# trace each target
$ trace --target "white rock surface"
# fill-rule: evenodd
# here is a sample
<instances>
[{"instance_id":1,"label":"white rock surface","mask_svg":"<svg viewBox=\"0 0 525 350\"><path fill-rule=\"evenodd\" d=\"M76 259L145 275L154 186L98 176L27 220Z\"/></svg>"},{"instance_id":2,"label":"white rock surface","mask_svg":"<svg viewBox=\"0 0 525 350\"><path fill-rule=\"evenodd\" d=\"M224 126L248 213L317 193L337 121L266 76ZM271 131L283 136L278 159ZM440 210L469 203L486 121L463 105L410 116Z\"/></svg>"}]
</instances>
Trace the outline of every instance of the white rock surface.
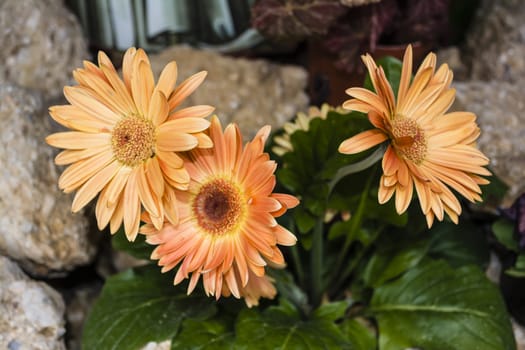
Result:
<instances>
[{"instance_id":1,"label":"white rock surface","mask_svg":"<svg viewBox=\"0 0 525 350\"><path fill-rule=\"evenodd\" d=\"M50 119L43 105L41 95L9 84L0 85L0 165L0 178L2 182L0 189L0 254L8 256L16 260L33 275L47 275L72 269L77 266L88 263L94 255L95 247L88 237L88 220L83 214L71 214L71 196L63 194L57 187L58 172L53 162L54 150L44 142L44 138L51 132Z\"/></svg>"},{"instance_id":2,"label":"white rock surface","mask_svg":"<svg viewBox=\"0 0 525 350\"><path fill-rule=\"evenodd\" d=\"M513 83L494 80L489 82L481 81L470 81L454 83L454 86L457 90L457 97L453 109L470 111L475 113L478 117L477 121L482 131L478 143L479 148L491 159L490 165L498 177L510 186L502 206L510 206L517 197L525 191L525 101L522 93L525 88L525 80Z\"/></svg>"},{"instance_id":3,"label":"white rock surface","mask_svg":"<svg viewBox=\"0 0 525 350\"><path fill-rule=\"evenodd\" d=\"M478 80L490 80L495 79L510 82L514 82L525 79L525 2L521 0L482 0L466 39L465 59L471 67L471 78Z\"/></svg>"},{"instance_id":4,"label":"white rock surface","mask_svg":"<svg viewBox=\"0 0 525 350\"><path fill-rule=\"evenodd\" d=\"M273 129L280 127L298 112L306 110L308 105L308 98L305 92L307 81L307 72L302 68L296 66L275 64L265 60L257 59L233 58L209 51L194 49L187 46L173 46L156 55L151 56L152 67L157 76L168 62L173 60L177 61L179 75L178 82L204 69L209 72L204 82L187 100L184 105L208 104L216 107L215 112L219 117L224 125L231 122L237 122L245 138L252 138L259 128L267 124L271 125Z\"/></svg>"},{"instance_id":5,"label":"white rock surface","mask_svg":"<svg viewBox=\"0 0 525 350\"><path fill-rule=\"evenodd\" d=\"M88 58L87 47L81 28L73 14L66 9L62 0L0 0L0 42L2 46L0 53L0 81L11 81L21 86L38 89L48 97L60 96L62 92L62 87L70 81L72 70L81 65L82 60Z\"/></svg>"},{"instance_id":6,"label":"white rock surface","mask_svg":"<svg viewBox=\"0 0 525 350\"><path fill-rule=\"evenodd\" d=\"M19 350L27 349L36 350L56 350L65 349L63 337L65 332L63 316L65 307L61 295L44 283L34 281L28 278L17 265L6 257L0 256L0 349Z\"/></svg>"}]
</instances>

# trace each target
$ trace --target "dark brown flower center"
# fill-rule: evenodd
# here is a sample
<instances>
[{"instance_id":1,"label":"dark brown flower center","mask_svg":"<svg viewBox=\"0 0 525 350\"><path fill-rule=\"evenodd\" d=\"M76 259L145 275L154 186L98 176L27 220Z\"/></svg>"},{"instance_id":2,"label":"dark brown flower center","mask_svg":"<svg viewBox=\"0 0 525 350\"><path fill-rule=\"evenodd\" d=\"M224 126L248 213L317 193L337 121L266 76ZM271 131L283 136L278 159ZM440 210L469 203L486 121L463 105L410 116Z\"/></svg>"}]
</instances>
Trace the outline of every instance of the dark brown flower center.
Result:
<instances>
[{"instance_id":1,"label":"dark brown flower center","mask_svg":"<svg viewBox=\"0 0 525 350\"><path fill-rule=\"evenodd\" d=\"M193 212L200 226L206 231L213 234L224 234L229 232L236 227L243 212L244 208L241 194L235 185L224 179L216 179L203 185L194 199L193 204Z\"/></svg>"},{"instance_id":2,"label":"dark brown flower center","mask_svg":"<svg viewBox=\"0 0 525 350\"><path fill-rule=\"evenodd\" d=\"M114 126L111 139L113 152L117 160L126 165L131 166L135 166L151 157L155 154L155 138L154 127L152 123L140 116L131 115L122 119Z\"/></svg>"},{"instance_id":3,"label":"dark brown flower center","mask_svg":"<svg viewBox=\"0 0 525 350\"><path fill-rule=\"evenodd\" d=\"M399 119L395 119L392 123L392 130L393 144L398 154L407 159L417 164L421 163L425 158L427 150L427 144L424 132L414 120L407 118L401 118Z\"/></svg>"}]
</instances>

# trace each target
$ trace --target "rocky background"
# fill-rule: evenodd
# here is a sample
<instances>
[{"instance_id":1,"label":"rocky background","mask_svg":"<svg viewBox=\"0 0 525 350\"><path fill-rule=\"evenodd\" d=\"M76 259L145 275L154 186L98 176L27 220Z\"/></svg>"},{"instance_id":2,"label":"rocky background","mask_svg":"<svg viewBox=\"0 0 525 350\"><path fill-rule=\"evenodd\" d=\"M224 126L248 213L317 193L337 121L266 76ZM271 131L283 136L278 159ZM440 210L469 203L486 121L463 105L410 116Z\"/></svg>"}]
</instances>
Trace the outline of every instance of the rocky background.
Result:
<instances>
[{"instance_id":1,"label":"rocky background","mask_svg":"<svg viewBox=\"0 0 525 350\"><path fill-rule=\"evenodd\" d=\"M70 214L71 196L59 192L56 183L61 170L52 163L55 151L44 143L45 136L59 129L48 116L47 109L50 105L62 103L62 86L72 84L71 71L81 65L83 59L93 60L87 49L87 42L75 17L66 9L61 0L1 0L0 5L0 123L0 168L0 349L79 349L82 323L101 287L104 276L130 265L126 257L114 254L107 245L109 233L97 231L90 208L84 213ZM446 49L438 52L439 59L450 64L458 76L454 84L458 92L454 108L476 112L482 131L478 146L491 158L493 171L511 187L505 204L510 204L525 188L525 102L522 96L525 86L525 3L520 0L483 0L474 25L469 33L464 47ZM209 71L205 84L191 97L189 104L215 104L217 113L224 123L237 121L246 137L251 137L261 125L269 124L276 128L300 111L305 111L308 105L306 92L307 74L301 67L281 65L268 61L227 57L178 45L151 56L154 71L159 72L168 61L177 60L182 79L202 69ZM146 349L169 349L169 343L147 344ZM523 330L516 325L516 334L524 349Z\"/></svg>"}]
</instances>

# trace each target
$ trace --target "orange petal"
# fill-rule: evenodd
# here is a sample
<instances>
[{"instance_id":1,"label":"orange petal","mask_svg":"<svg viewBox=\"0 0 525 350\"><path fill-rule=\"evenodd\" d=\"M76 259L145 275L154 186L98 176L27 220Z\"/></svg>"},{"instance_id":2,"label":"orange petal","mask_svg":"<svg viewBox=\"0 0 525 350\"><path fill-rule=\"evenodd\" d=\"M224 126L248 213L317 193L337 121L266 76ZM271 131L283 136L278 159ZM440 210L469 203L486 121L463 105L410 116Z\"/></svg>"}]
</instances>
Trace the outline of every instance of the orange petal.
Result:
<instances>
[{"instance_id":1,"label":"orange petal","mask_svg":"<svg viewBox=\"0 0 525 350\"><path fill-rule=\"evenodd\" d=\"M385 133L380 130L376 129L366 131L362 132L342 142L339 148L339 152L346 154L355 154L361 152L379 144L388 139L388 137Z\"/></svg>"},{"instance_id":2,"label":"orange petal","mask_svg":"<svg viewBox=\"0 0 525 350\"><path fill-rule=\"evenodd\" d=\"M172 94L169 99L169 103L170 111L174 109L181 104L183 100L196 90L201 84L204 80L207 74L206 70L195 74L191 76L181 83L175 90Z\"/></svg>"},{"instance_id":3,"label":"orange petal","mask_svg":"<svg viewBox=\"0 0 525 350\"><path fill-rule=\"evenodd\" d=\"M178 132L174 132L173 130L166 128L159 128L157 136L157 146L160 151L168 151L179 152L186 151L190 150L194 148L198 145L198 140L193 136L189 134Z\"/></svg>"},{"instance_id":4,"label":"orange petal","mask_svg":"<svg viewBox=\"0 0 525 350\"><path fill-rule=\"evenodd\" d=\"M202 118L207 116L211 114L215 109L215 107L207 105L197 105L194 106L183 108L174 112L169 115L169 120L175 119L179 119L191 117L198 118Z\"/></svg>"},{"instance_id":5,"label":"orange petal","mask_svg":"<svg viewBox=\"0 0 525 350\"><path fill-rule=\"evenodd\" d=\"M176 61L171 61L164 67L159 77L157 85L155 90L162 92L164 96L169 97L173 91L178 75L178 70Z\"/></svg>"},{"instance_id":6,"label":"orange petal","mask_svg":"<svg viewBox=\"0 0 525 350\"><path fill-rule=\"evenodd\" d=\"M111 179L116 173L120 167L117 161L115 161L106 166L105 168L98 172L85 183L81 187L76 194L72 204L72 211L77 212L81 209L97 195L101 191L103 187L107 185Z\"/></svg>"}]
</instances>

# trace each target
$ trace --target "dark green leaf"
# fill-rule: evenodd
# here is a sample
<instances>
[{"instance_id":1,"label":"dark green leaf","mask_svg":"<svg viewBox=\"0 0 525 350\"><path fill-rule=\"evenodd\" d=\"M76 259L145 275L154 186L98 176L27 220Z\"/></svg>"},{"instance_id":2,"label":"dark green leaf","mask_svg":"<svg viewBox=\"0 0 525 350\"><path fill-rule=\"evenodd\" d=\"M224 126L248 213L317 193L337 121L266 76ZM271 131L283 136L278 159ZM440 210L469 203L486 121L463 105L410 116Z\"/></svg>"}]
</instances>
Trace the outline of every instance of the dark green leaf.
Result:
<instances>
[{"instance_id":1,"label":"dark green leaf","mask_svg":"<svg viewBox=\"0 0 525 350\"><path fill-rule=\"evenodd\" d=\"M216 310L213 299L205 297L196 292L187 297L185 286L173 286L173 276L169 274L161 274L157 266L148 265L143 267L123 272L108 279L86 322L83 333L83 349L137 349L151 341L162 341L172 338L177 332L182 321L189 318L200 320L208 318L214 314Z\"/></svg>"},{"instance_id":2,"label":"dark green leaf","mask_svg":"<svg viewBox=\"0 0 525 350\"><path fill-rule=\"evenodd\" d=\"M346 307L346 303L324 306L307 319L301 316L297 309L291 304L283 300L280 305L271 307L260 313L257 309L244 310L239 316L236 326L236 348L243 349L327 349L352 349L351 344L337 325L334 318L343 314Z\"/></svg>"},{"instance_id":3,"label":"dark green leaf","mask_svg":"<svg viewBox=\"0 0 525 350\"><path fill-rule=\"evenodd\" d=\"M492 226L492 230L495 236L500 243L508 249L512 251L517 252L520 250L519 246L514 234L514 224L512 221L505 219L500 219L494 222Z\"/></svg>"},{"instance_id":4,"label":"dark green leaf","mask_svg":"<svg viewBox=\"0 0 525 350\"><path fill-rule=\"evenodd\" d=\"M412 267L416 266L423 258L427 252L428 248L428 241L425 240L407 241L382 245L371 258L364 272L363 277L365 284L372 287L377 287L383 284L387 281L398 276Z\"/></svg>"},{"instance_id":5,"label":"dark green leaf","mask_svg":"<svg viewBox=\"0 0 525 350\"><path fill-rule=\"evenodd\" d=\"M506 270L505 273L510 276L514 277L521 278L525 277L525 254L521 254L520 256L519 254L514 265L515 266L511 268Z\"/></svg>"},{"instance_id":6,"label":"dark green leaf","mask_svg":"<svg viewBox=\"0 0 525 350\"><path fill-rule=\"evenodd\" d=\"M295 306L305 314L309 312L310 308L308 304L308 298L305 292L296 284L292 275L286 270L281 270L273 269L269 268L267 271L268 275L275 280L275 285L279 293L280 297L288 300L294 304Z\"/></svg>"},{"instance_id":7,"label":"dark green leaf","mask_svg":"<svg viewBox=\"0 0 525 350\"><path fill-rule=\"evenodd\" d=\"M479 227L467 221L456 225L450 222L442 222L436 223L430 231L431 237L431 243L429 255L437 259L444 259L452 266L457 267L470 264L474 264L484 268L487 266L490 256L488 243L484 233Z\"/></svg>"},{"instance_id":8,"label":"dark green leaf","mask_svg":"<svg viewBox=\"0 0 525 350\"><path fill-rule=\"evenodd\" d=\"M466 266L454 269L442 261L430 261L410 270L400 278L375 290L371 303L371 310L378 320L380 349L385 350L393 349L418 348L429 350L455 349L462 350L468 349L487 350L514 350L515 346L511 324L499 290L488 280L480 269L474 266Z\"/></svg>"},{"instance_id":9,"label":"dark green leaf","mask_svg":"<svg viewBox=\"0 0 525 350\"><path fill-rule=\"evenodd\" d=\"M306 233L313 229L316 223L316 218L311 214L307 211L301 207L299 207L293 210L293 218L294 216L295 223L300 233Z\"/></svg>"},{"instance_id":10,"label":"dark green leaf","mask_svg":"<svg viewBox=\"0 0 525 350\"><path fill-rule=\"evenodd\" d=\"M203 321L188 319L184 321L180 332L172 341L171 349L176 350L183 350L187 349L198 350L217 350L230 349L233 347L234 339L233 320L229 317L223 317L222 315L211 319Z\"/></svg>"},{"instance_id":11,"label":"dark green leaf","mask_svg":"<svg viewBox=\"0 0 525 350\"><path fill-rule=\"evenodd\" d=\"M138 259L144 259L149 260L152 252L154 248L154 246L147 244L144 235L138 234L134 242L129 242L126 237L122 227L116 234L112 236L111 242L114 249L125 252L129 254Z\"/></svg>"},{"instance_id":12,"label":"dark green leaf","mask_svg":"<svg viewBox=\"0 0 525 350\"><path fill-rule=\"evenodd\" d=\"M377 349L377 343L376 336L371 326L367 327L358 321L354 319L347 319L342 323L340 327L342 331L351 344L351 349L362 350L373 350Z\"/></svg>"}]
</instances>

